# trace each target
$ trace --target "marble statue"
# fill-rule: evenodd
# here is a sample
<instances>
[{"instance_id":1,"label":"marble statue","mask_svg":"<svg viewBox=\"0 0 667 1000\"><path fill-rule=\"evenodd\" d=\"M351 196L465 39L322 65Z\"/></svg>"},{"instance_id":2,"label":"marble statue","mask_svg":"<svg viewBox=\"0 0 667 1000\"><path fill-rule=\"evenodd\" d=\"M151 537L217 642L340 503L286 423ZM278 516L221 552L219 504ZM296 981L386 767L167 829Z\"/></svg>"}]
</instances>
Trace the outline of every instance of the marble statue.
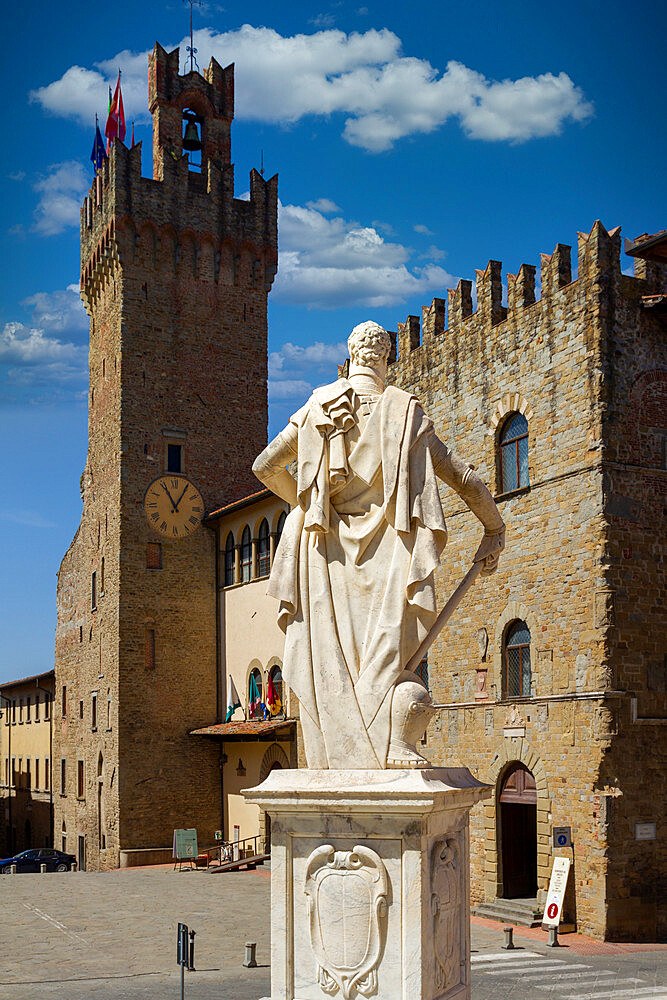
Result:
<instances>
[{"instance_id":1,"label":"marble statue","mask_svg":"<svg viewBox=\"0 0 667 1000\"><path fill-rule=\"evenodd\" d=\"M433 708L427 691L407 666L429 640L437 615L434 575L448 537L436 477L455 490L484 526L484 535L473 560L485 575L494 572L504 545L504 523L488 489L472 468L438 438L417 397L385 383L391 337L381 326L369 321L356 326L349 338L350 374L318 389L256 460L252 469L260 480L291 505L271 573L268 592L279 600L279 623L286 636L282 677L298 698L308 767L312 769L379 769L428 765L415 749L415 725L423 731Z\"/></svg>"}]
</instances>

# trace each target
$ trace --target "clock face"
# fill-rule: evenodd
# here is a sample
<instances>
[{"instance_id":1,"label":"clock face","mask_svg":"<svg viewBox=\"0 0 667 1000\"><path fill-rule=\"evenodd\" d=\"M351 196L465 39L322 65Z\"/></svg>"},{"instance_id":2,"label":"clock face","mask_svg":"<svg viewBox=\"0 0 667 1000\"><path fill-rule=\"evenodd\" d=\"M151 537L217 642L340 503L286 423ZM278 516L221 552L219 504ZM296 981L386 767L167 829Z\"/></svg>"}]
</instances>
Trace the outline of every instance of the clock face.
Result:
<instances>
[{"instance_id":1,"label":"clock face","mask_svg":"<svg viewBox=\"0 0 667 1000\"><path fill-rule=\"evenodd\" d=\"M183 475L172 473L165 473L153 481L147 489L144 500L144 507L149 524L159 535L179 540L191 534L198 528L204 513L203 499L196 487Z\"/></svg>"}]
</instances>

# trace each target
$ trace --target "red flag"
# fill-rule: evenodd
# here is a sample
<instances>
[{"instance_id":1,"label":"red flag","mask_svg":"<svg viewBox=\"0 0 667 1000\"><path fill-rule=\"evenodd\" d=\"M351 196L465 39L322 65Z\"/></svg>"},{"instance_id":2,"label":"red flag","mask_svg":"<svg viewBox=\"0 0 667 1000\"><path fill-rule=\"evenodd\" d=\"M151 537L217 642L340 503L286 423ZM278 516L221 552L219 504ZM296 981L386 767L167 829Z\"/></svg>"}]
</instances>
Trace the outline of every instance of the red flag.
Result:
<instances>
[{"instance_id":1,"label":"red flag","mask_svg":"<svg viewBox=\"0 0 667 1000\"><path fill-rule=\"evenodd\" d=\"M134 124L134 120L132 124L131 147L133 148L135 144Z\"/></svg>"},{"instance_id":2,"label":"red flag","mask_svg":"<svg viewBox=\"0 0 667 1000\"><path fill-rule=\"evenodd\" d=\"M109 109L109 113L105 129L105 134L108 139L112 141L117 138L124 142L126 131L126 127L124 110L121 87L121 74L119 70L118 78L115 90Z\"/></svg>"}]
</instances>

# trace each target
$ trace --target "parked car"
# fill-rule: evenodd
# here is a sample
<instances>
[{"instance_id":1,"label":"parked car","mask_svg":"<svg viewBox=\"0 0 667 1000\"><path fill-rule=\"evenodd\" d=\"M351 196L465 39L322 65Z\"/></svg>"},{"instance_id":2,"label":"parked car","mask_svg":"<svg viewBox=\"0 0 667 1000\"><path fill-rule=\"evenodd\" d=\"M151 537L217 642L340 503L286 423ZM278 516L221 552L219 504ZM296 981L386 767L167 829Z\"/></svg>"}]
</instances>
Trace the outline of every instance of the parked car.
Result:
<instances>
[{"instance_id":1,"label":"parked car","mask_svg":"<svg viewBox=\"0 0 667 1000\"><path fill-rule=\"evenodd\" d=\"M8 874L11 870L11 865L16 865L17 873L24 872L40 872L40 866L44 863L47 867L46 871L70 871L76 864L75 856L53 849L43 848L41 849L30 849L19 853L12 857L0 859L0 872Z\"/></svg>"}]
</instances>

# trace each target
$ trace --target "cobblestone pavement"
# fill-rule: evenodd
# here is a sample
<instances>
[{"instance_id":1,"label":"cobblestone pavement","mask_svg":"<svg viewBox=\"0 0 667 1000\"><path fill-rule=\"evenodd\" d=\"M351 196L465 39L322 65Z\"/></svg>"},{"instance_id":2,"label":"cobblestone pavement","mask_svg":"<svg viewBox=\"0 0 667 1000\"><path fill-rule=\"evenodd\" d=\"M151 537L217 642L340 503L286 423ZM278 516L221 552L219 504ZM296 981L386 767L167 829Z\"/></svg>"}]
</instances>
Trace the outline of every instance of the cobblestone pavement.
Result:
<instances>
[{"instance_id":1,"label":"cobblestone pavement","mask_svg":"<svg viewBox=\"0 0 667 1000\"><path fill-rule=\"evenodd\" d=\"M270 995L269 944L269 905L270 879L268 870L215 875L202 872L175 873L165 867L105 873L77 873L1 876L2 912L0 919L0 1000L176 1000L180 997L180 973L176 966L176 925L181 920L197 931L195 961L197 972L186 973L186 1000L256 1000ZM562 937L563 947L557 951L546 947L544 935L515 933L516 951L502 950L502 929L472 922L472 998L480 1000L667 1000L667 950L621 951L603 945L587 951L575 936ZM243 969L244 941L257 941L258 969Z\"/></svg>"}]
</instances>

